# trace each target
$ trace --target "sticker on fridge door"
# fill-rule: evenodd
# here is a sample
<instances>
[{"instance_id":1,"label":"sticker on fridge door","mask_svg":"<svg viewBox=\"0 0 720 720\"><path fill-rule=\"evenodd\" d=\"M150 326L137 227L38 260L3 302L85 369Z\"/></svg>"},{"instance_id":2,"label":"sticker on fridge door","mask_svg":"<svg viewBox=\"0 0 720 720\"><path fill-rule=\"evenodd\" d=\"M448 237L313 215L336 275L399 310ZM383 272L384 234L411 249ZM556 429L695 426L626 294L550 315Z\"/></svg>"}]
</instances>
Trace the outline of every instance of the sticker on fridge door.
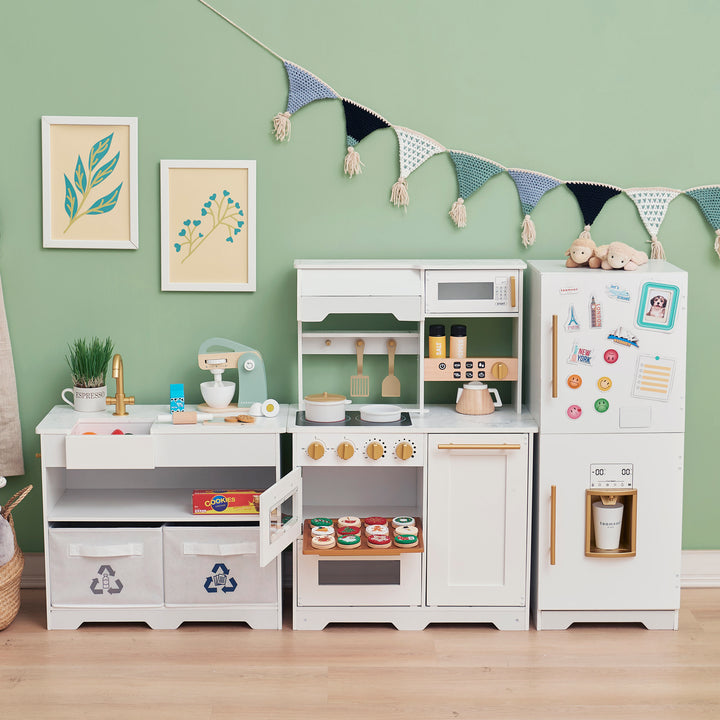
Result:
<instances>
[{"instance_id":1,"label":"sticker on fridge door","mask_svg":"<svg viewBox=\"0 0 720 720\"><path fill-rule=\"evenodd\" d=\"M630 302L631 298L630 292L616 283L608 283L606 287L606 293L610 298L624 302Z\"/></svg>"},{"instance_id":2,"label":"sticker on fridge door","mask_svg":"<svg viewBox=\"0 0 720 720\"><path fill-rule=\"evenodd\" d=\"M600 303L596 301L596 297L592 295L590 305L590 326L593 328L602 328L602 307Z\"/></svg>"},{"instance_id":3,"label":"sticker on fridge door","mask_svg":"<svg viewBox=\"0 0 720 720\"><path fill-rule=\"evenodd\" d=\"M590 366L592 363L592 355L593 351L592 348L581 345L578 343L574 343L572 349L570 356L568 358L568 362L585 366Z\"/></svg>"},{"instance_id":4,"label":"sticker on fridge door","mask_svg":"<svg viewBox=\"0 0 720 720\"><path fill-rule=\"evenodd\" d=\"M608 335L608 339L618 344L630 347L639 347L639 342L638 337L634 335L621 326L620 326Z\"/></svg>"},{"instance_id":5,"label":"sticker on fridge door","mask_svg":"<svg viewBox=\"0 0 720 720\"><path fill-rule=\"evenodd\" d=\"M643 284L638 305L636 324L640 327L668 332L673 329L680 293L678 286L650 282Z\"/></svg>"},{"instance_id":6,"label":"sticker on fridge door","mask_svg":"<svg viewBox=\"0 0 720 720\"><path fill-rule=\"evenodd\" d=\"M565 325L565 331L572 332L579 331L581 328L580 324L577 319L574 305L570 304L568 312L568 319Z\"/></svg>"},{"instance_id":7,"label":"sticker on fridge door","mask_svg":"<svg viewBox=\"0 0 720 720\"><path fill-rule=\"evenodd\" d=\"M659 356L641 355L638 361L632 395L639 398L662 401L668 401L674 373L675 360L671 358L660 358Z\"/></svg>"}]
</instances>

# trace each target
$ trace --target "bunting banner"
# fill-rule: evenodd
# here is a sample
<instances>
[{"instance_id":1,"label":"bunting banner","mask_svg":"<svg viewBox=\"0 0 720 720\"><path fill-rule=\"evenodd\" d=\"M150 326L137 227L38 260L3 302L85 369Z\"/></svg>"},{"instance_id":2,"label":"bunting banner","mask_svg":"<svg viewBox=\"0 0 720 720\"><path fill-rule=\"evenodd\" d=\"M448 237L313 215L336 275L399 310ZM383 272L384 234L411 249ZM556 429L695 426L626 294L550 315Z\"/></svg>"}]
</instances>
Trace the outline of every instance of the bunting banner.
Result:
<instances>
[{"instance_id":1,"label":"bunting banner","mask_svg":"<svg viewBox=\"0 0 720 720\"><path fill-rule=\"evenodd\" d=\"M522 226L521 238L523 245L527 247L535 243L536 237L535 225L531 217L532 212L543 195L563 183L559 180L546 174L520 169L508 169L508 173L513 180L516 186L524 215Z\"/></svg>"},{"instance_id":2,"label":"bunting banner","mask_svg":"<svg viewBox=\"0 0 720 720\"><path fill-rule=\"evenodd\" d=\"M458 227L466 227L466 212L464 201L487 182L493 176L506 170L503 166L485 158L470 153L448 150L455 167L458 182L459 196L450 210L449 215Z\"/></svg>"},{"instance_id":3,"label":"bunting banner","mask_svg":"<svg viewBox=\"0 0 720 720\"><path fill-rule=\"evenodd\" d=\"M642 221L650 236L651 248L650 259L665 259L664 249L658 238L659 230L671 201L682 191L665 188L630 188L623 191L634 201Z\"/></svg>"},{"instance_id":4,"label":"bunting banner","mask_svg":"<svg viewBox=\"0 0 720 720\"><path fill-rule=\"evenodd\" d=\"M694 199L699 206L705 217L708 222L715 231L716 237L714 244L715 251L720 258L720 185L711 185L707 186L700 186L686 190L685 193Z\"/></svg>"},{"instance_id":5,"label":"bunting banner","mask_svg":"<svg viewBox=\"0 0 720 720\"><path fill-rule=\"evenodd\" d=\"M394 126L399 145L400 177L393 187L391 193L391 202L397 207L406 207L409 203L409 197L407 189L407 179L409 175L429 158L439 153L445 152L445 148L434 140L412 130L406 128Z\"/></svg>"},{"instance_id":6,"label":"bunting banner","mask_svg":"<svg viewBox=\"0 0 720 720\"><path fill-rule=\"evenodd\" d=\"M605 184L582 181L569 181L565 183L575 196L583 216L584 228L579 237L592 241L590 233L591 226L608 200L622 192L621 188Z\"/></svg>"},{"instance_id":7,"label":"bunting banner","mask_svg":"<svg viewBox=\"0 0 720 720\"><path fill-rule=\"evenodd\" d=\"M437 141L409 128L395 125L373 110L339 94L313 73L285 59L204 0L198 1L283 63L288 81L288 97L286 110L273 118L273 134L278 141L289 141L291 130L290 118L297 111L316 100L331 99L341 100L345 116L347 153L344 162L345 173L351 177L361 173L363 165L355 148L365 137L379 129L394 128L398 141L400 175L391 192L390 200L395 206L407 208L409 201L407 177L434 154L448 153L455 166L459 194L448 215L460 229L467 224L465 201L495 175L506 171L515 182L523 213L521 240L526 249L536 241L536 230L531 215L541 198L549 191L562 184L566 185L576 198L584 220L584 227L579 236L592 241L589 229L609 199L623 193L631 198L650 237L652 258L665 258L665 252L657 237L671 200L684 192L694 199L715 231L715 250L720 258L720 185L699 186L685 191L661 187L637 187L624 190L617 186L589 181L563 181L538 171L503 167L500 163L471 152L448 149Z\"/></svg>"},{"instance_id":8,"label":"bunting banner","mask_svg":"<svg viewBox=\"0 0 720 720\"><path fill-rule=\"evenodd\" d=\"M389 123L383 118L371 110L343 97L342 99L346 125L346 133L347 153L344 163L344 172L351 177L362 172L361 168L364 164L360 161L359 154L354 147L362 140L376 130L390 127Z\"/></svg>"}]
</instances>

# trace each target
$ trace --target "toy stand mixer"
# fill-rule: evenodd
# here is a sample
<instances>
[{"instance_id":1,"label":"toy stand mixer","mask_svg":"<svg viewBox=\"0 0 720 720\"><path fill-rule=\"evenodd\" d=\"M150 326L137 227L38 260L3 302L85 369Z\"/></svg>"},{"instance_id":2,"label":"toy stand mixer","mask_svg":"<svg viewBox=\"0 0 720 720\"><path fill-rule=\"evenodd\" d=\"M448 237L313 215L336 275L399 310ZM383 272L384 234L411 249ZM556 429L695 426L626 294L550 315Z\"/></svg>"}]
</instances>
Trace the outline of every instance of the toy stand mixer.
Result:
<instances>
[{"instance_id":1,"label":"toy stand mixer","mask_svg":"<svg viewBox=\"0 0 720 720\"><path fill-rule=\"evenodd\" d=\"M253 405L262 405L268 399L265 366L260 352L252 348L223 338L210 338L201 344L198 354L198 364L201 369L208 370L213 374L213 380L201 383L201 392L205 403L199 406L199 410L220 414L227 412L249 411ZM235 392L235 383L222 380L223 371L238 368L238 383L237 403L232 403Z\"/></svg>"}]
</instances>

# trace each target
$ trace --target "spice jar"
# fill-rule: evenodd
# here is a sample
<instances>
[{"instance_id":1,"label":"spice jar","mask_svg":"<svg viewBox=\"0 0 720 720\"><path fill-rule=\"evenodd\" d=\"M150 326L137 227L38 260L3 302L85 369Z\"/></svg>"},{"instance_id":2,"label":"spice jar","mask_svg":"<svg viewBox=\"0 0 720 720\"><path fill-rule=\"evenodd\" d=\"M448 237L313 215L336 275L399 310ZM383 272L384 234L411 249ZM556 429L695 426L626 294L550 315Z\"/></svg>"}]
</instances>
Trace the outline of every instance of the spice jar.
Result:
<instances>
[{"instance_id":1,"label":"spice jar","mask_svg":"<svg viewBox=\"0 0 720 720\"><path fill-rule=\"evenodd\" d=\"M428 349L430 358L442 358L446 357L446 345L445 326L443 325L438 324L429 326Z\"/></svg>"},{"instance_id":2,"label":"spice jar","mask_svg":"<svg viewBox=\"0 0 720 720\"><path fill-rule=\"evenodd\" d=\"M450 348L449 357L454 358L465 358L467 355L467 329L465 325L452 325L450 335Z\"/></svg>"}]
</instances>

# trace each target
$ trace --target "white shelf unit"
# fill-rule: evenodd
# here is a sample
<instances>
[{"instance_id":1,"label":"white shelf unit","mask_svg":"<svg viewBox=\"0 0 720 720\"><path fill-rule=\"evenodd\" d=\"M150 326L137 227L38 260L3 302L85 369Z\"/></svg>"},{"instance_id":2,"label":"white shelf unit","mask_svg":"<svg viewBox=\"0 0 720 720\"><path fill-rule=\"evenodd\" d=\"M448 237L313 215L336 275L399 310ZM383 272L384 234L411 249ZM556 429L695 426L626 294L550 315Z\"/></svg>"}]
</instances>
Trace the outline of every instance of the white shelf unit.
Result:
<instances>
[{"instance_id":1,"label":"white shelf unit","mask_svg":"<svg viewBox=\"0 0 720 720\"><path fill-rule=\"evenodd\" d=\"M517 413L521 412L522 388L522 337L523 277L524 261L514 260L296 260L294 264L297 272L298 371L298 406L304 409L304 355L356 355L356 339L365 340L364 355L387 355L387 340L394 339L398 342L396 354L417 356L417 401L419 412L425 412L425 325L441 318L473 319L492 318L507 318L511 320L511 354L517 365L516 379L512 381L512 406ZM417 332L343 330L339 331L308 331L303 324L321 322L333 314L366 315L392 314L398 321L416 323ZM497 379L475 367L472 378L494 383ZM470 380L464 367L461 378L447 378L458 384Z\"/></svg>"}]
</instances>

